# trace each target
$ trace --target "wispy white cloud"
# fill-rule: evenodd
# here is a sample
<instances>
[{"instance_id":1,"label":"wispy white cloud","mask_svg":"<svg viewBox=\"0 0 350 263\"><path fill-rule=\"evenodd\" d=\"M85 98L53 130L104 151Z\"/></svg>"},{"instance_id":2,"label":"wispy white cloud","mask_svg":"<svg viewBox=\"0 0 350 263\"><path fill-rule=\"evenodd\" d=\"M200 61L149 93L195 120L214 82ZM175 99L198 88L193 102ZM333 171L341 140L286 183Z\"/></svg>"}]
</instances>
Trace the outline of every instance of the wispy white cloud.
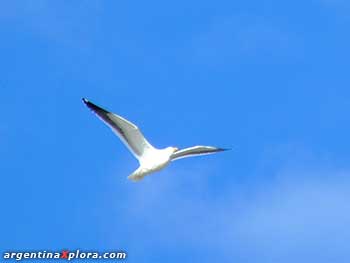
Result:
<instances>
[{"instance_id":1,"label":"wispy white cloud","mask_svg":"<svg viewBox=\"0 0 350 263\"><path fill-rule=\"evenodd\" d=\"M348 200L350 200L350 172L334 169L321 170L321 167L303 168L289 166L280 170L274 175L266 176L266 182L259 181L225 187L220 191L220 182L216 187L219 189L213 190L211 179L217 167L196 167L190 170L181 170L178 166L146 179L140 184L130 184L117 195L123 196L123 217L134 228L128 232L138 243L128 243L129 250L136 254L146 253L154 248L165 251L173 246L179 251L188 249L205 254L211 251L227 259L233 259L237 262L307 262L311 260L319 262L345 262L350 259L348 244L350 238ZM147 236L148 240L143 240Z\"/></svg>"}]
</instances>

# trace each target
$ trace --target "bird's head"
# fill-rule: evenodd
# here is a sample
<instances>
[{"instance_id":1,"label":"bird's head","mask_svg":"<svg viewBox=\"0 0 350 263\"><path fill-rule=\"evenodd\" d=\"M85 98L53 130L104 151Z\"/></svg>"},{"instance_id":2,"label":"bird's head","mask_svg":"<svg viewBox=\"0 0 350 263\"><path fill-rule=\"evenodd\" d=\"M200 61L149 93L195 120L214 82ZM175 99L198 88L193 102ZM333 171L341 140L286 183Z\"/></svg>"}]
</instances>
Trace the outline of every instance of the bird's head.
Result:
<instances>
[{"instance_id":1,"label":"bird's head","mask_svg":"<svg viewBox=\"0 0 350 263\"><path fill-rule=\"evenodd\" d=\"M171 147L173 146L165 148L168 149L166 150L172 153L174 153L180 149L176 147Z\"/></svg>"}]
</instances>

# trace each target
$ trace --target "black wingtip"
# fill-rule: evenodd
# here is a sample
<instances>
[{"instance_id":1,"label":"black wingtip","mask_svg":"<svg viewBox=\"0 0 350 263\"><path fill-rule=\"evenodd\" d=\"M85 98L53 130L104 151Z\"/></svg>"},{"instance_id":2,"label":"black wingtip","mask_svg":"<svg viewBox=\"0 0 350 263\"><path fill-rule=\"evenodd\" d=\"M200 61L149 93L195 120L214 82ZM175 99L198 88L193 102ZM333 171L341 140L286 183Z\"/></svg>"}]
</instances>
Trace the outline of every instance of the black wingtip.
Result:
<instances>
[{"instance_id":1,"label":"black wingtip","mask_svg":"<svg viewBox=\"0 0 350 263\"><path fill-rule=\"evenodd\" d=\"M86 98L82 98L83 103L89 108L93 110L96 108L99 108L97 107L99 106L95 105L87 99Z\"/></svg>"},{"instance_id":2,"label":"black wingtip","mask_svg":"<svg viewBox=\"0 0 350 263\"><path fill-rule=\"evenodd\" d=\"M94 109L95 108L99 108L99 107L91 102L85 98L82 98L82 100L86 106L88 106L90 108Z\"/></svg>"},{"instance_id":3,"label":"black wingtip","mask_svg":"<svg viewBox=\"0 0 350 263\"><path fill-rule=\"evenodd\" d=\"M232 148L218 148L219 151L225 151L232 150Z\"/></svg>"},{"instance_id":4,"label":"black wingtip","mask_svg":"<svg viewBox=\"0 0 350 263\"><path fill-rule=\"evenodd\" d=\"M82 100L86 106L96 113L109 113L108 111L96 105L85 98L82 98Z\"/></svg>"}]
</instances>

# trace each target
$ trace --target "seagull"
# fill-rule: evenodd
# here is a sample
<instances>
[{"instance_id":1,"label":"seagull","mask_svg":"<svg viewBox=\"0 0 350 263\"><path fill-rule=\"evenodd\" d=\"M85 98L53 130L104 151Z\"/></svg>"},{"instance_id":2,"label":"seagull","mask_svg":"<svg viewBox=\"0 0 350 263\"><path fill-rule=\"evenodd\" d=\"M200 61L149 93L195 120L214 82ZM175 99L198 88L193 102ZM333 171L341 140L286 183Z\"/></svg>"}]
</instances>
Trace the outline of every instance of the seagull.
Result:
<instances>
[{"instance_id":1,"label":"seagull","mask_svg":"<svg viewBox=\"0 0 350 263\"><path fill-rule=\"evenodd\" d=\"M187 157L211 154L227 150L227 149L208 146L194 146L180 150L178 147L169 147L162 149L158 149L151 145L143 135L139 128L133 123L118 115L108 111L94 104L86 99L82 99L86 106L92 110L103 122L111 128L114 133L118 136L131 152L138 160L140 165L138 169L126 178L135 182L142 180L145 176L165 168L172 161Z\"/></svg>"}]
</instances>

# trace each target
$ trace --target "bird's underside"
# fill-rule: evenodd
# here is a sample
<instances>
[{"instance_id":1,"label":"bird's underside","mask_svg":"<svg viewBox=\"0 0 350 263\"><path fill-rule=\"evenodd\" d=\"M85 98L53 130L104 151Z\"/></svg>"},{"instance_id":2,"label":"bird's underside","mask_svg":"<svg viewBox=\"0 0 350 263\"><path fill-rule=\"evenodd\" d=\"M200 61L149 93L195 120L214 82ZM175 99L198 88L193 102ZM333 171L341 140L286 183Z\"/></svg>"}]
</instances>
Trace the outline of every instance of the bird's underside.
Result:
<instances>
[{"instance_id":1,"label":"bird's underside","mask_svg":"<svg viewBox=\"0 0 350 263\"><path fill-rule=\"evenodd\" d=\"M195 146L179 150L177 147L169 147L162 149L158 149L152 146L146 139L138 127L134 124L120 116L106 110L96 105L84 98L83 101L105 124L107 124L112 130L122 141L139 161L140 167L127 178L133 181L139 181L147 175L163 169L172 161L187 157L211 154L227 150L227 149L220 148L209 146Z\"/></svg>"}]
</instances>

